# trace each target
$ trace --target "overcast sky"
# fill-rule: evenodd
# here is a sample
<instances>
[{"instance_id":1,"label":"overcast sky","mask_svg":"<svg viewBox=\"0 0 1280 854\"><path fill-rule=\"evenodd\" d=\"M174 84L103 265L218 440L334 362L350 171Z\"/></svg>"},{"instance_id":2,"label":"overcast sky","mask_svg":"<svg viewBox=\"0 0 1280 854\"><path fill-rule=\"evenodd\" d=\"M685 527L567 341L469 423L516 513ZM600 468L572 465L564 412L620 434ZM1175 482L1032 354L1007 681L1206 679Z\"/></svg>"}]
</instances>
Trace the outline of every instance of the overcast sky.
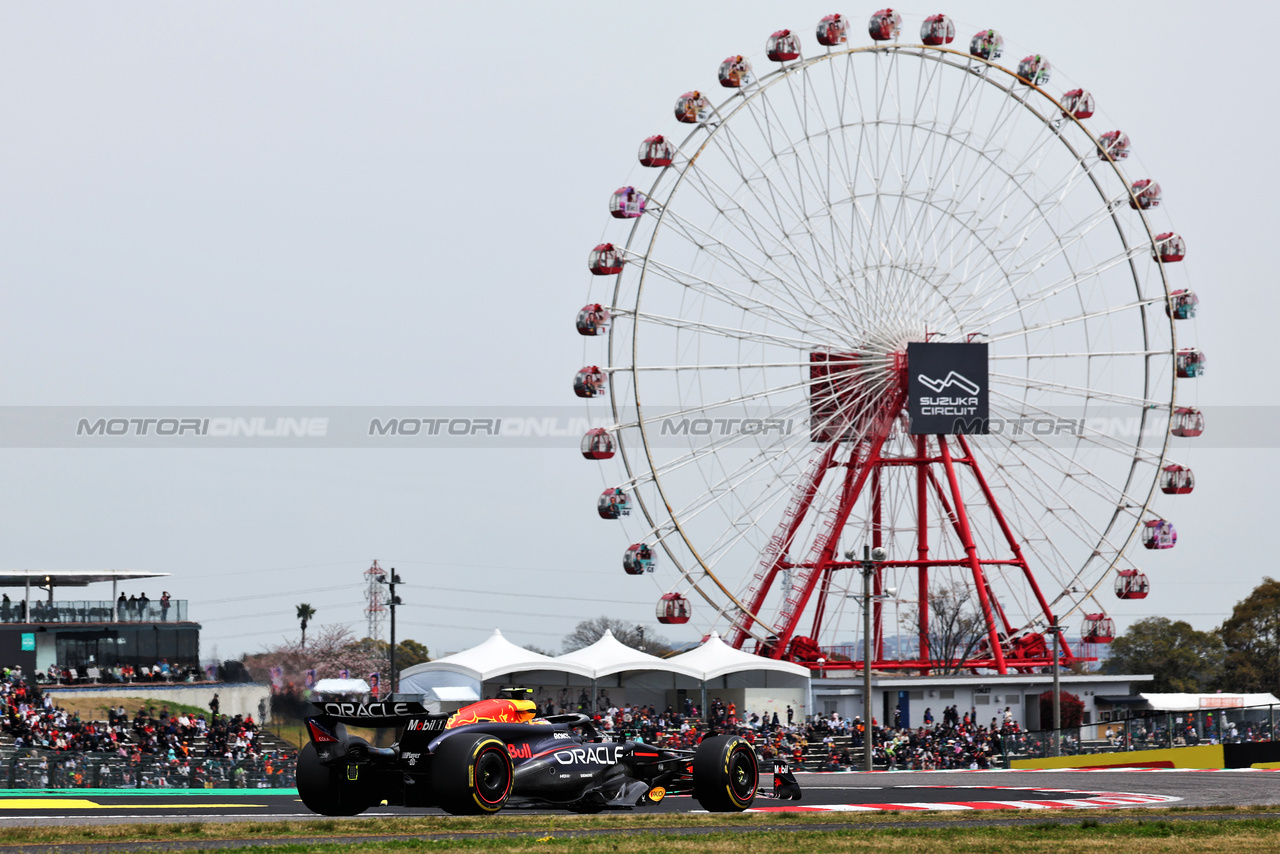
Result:
<instances>
[{"instance_id":1,"label":"overcast sky","mask_svg":"<svg viewBox=\"0 0 1280 854\"><path fill-rule=\"evenodd\" d=\"M571 319L588 294L585 253L609 231L605 204L612 189L640 177L634 154L643 136L675 130L670 108L681 91L714 86L718 61L740 51L764 68L763 41L773 29L792 27L809 43L827 2L649 3L233 3L0 4L0 406L574 405L568 382L584 356ZM517 642L554 649L580 619L603 614L653 624L653 587L631 585L618 566L623 536L592 511L601 480L569 441L563 448L368 450L0 449L0 563L7 568L124 568L173 573L138 590L186 599L204 628L202 655L229 658L297 634L294 605L312 603L318 624L361 621L361 573L375 557L405 576L401 632L442 653L475 645L496 626ZM1209 373L1190 390L1198 406L1280 406L1280 390L1270 379L1277 319L1275 113L1266 97L1265 57L1280 20L1274 4L1232 5L1227 25L1205 23L1205 3L968 3L948 7L963 36L993 25L1011 42L1005 64L1034 49L1054 62L1053 91L1084 84L1098 98L1101 120L1129 132L1137 152L1128 172L1144 171L1162 183L1170 216L1190 245L1186 268L1202 300L1200 319L1178 333L1209 353ZM1280 455L1275 427L1238 447L1213 447L1211 423L1202 446L1180 458L1197 472L1197 492L1162 506L1181 534L1176 550L1137 557L1153 581L1151 597L1111 607L1120 624L1164 614L1210 629L1273 568ZM845 8L860 44L870 6ZM667 632L675 640L696 640L703 628L692 624ZM904 12L911 32L932 8Z\"/></svg>"}]
</instances>

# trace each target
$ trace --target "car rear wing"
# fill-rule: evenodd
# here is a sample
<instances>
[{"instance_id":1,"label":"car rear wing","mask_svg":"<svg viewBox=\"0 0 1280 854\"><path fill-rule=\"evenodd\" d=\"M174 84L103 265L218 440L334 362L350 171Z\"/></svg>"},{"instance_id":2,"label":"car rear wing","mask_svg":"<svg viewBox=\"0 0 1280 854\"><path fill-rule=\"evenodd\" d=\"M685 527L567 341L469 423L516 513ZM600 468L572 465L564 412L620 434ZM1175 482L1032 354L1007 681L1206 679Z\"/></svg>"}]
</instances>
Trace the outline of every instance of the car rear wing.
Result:
<instances>
[{"instance_id":1,"label":"car rear wing","mask_svg":"<svg viewBox=\"0 0 1280 854\"><path fill-rule=\"evenodd\" d=\"M433 714L418 701L399 700L394 699L370 703L340 701L314 703L309 718L327 719L346 724L352 724L370 727L396 727L417 722L415 729L430 730L443 730L450 714Z\"/></svg>"}]
</instances>

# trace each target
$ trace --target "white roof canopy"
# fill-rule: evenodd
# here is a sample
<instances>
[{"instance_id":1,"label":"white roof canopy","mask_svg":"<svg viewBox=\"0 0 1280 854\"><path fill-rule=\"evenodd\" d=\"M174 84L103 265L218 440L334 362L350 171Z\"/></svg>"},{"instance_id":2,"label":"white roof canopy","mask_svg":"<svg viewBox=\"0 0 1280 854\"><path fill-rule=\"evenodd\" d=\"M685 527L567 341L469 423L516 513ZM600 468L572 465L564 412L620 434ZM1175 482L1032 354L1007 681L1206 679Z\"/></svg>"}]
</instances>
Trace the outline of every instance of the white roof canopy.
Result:
<instances>
[{"instance_id":1,"label":"white roof canopy","mask_svg":"<svg viewBox=\"0 0 1280 854\"><path fill-rule=\"evenodd\" d=\"M807 678L811 675L808 669L800 665L759 656L735 649L724 642L714 631L707 640L697 648L674 657L671 661L697 672L704 681L733 673L753 671L772 671Z\"/></svg>"},{"instance_id":2,"label":"white roof canopy","mask_svg":"<svg viewBox=\"0 0 1280 854\"><path fill-rule=\"evenodd\" d=\"M1280 705L1280 699L1270 693L1150 693L1145 692L1138 694L1156 711L1217 711L1223 709L1269 705Z\"/></svg>"},{"instance_id":3,"label":"white roof canopy","mask_svg":"<svg viewBox=\"0 0 1280 854\"><path fill-rule=\"evenodd\" d=\"M415 665L400 672L402 681L410 677L418 677L414 681L423 686L439 681L440 677L427 677L426 674L456 673L482 683L510 673L534 671L555 671L574 674L593 679L626 672L645 671L672 673L703 681L737 673L768 671L809 679L809 669L796 664L774 660L733 649L714 633L698 648L671 658L660 658L625 646L608 631L592 645L557 657L547 656L524 649L508 641L496 628L494 634L477 646L436 660Z\"/></svg>"},{"instance_id":4,"label":"white roof canopy","mask_svg":"<svg viewBox=\"0 0 1280 854\"><path fill-rule=\"evenodd\" d=\"M362 679L350 679L329 678L319 680L314 684L313 692L321 694L365 694L370 693L371 689L367 682Z\"/></svg>"},{"instance_id":5,"label":"white roof canopy","mask_svg":"<svg viewBox=\"0 0 1280 854\"><path fill-rule=\"evenodd\" d=\"M568 672L591 678L593 674L590 668L574 662L563 662L559 659L527 650L508 641L499 630L495 629L493 635L477 646L436 660L416 665L401 672L401 677L411 676L419 672L431 670L446 670L456 672L484 682L509 673L546 670Z\"/></svg>"},{"instance_id":6,"label":"white roof canopy","mask_svg":"<svg viewBox=\"0 0 1280 854\"><path fill-rule=\"evenodd\" d=\"M0 570L0 587L24 587L29 583L33 587L49 584L55 587L84 587L91 583L129 581L148 578L167 577L171 573L127 570L53 570L22 569L18 570Z\"/></svg>"},{"instance_id":7,"label":"white roof canopy","mask_svg":"<svg viewBox=\"0 0 1280 854\"><path fill-rule=\"evenodd\" d=\"M628 671L645 671L674 672L697 679L703 678L700 673L672 659L664 659L645 653L622 644L613 634L611 630L607 630L595 643L570 653L558 656L555 661L577 663L592 670L596 678Z\"/></svg>"}]
</instances>

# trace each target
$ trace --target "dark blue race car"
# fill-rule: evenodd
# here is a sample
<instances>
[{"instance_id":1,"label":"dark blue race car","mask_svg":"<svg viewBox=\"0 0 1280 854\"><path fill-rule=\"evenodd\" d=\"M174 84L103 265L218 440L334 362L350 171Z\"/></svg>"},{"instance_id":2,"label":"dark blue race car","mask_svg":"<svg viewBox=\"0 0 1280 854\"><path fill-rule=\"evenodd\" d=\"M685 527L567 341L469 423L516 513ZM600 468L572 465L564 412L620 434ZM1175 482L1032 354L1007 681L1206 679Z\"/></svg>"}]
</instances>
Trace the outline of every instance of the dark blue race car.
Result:
<instances>
[{"instance_id":1,"label":"dark blue race car","mask_svg":"<svg viewBox=\"0 0 1280 854\"><path fill-rule=\"evenodd\" d=\"M582 813L655 804L670 794L691 794L704 809L718 813L749 809L756 796L798 800L802 793L784 762L774 762L772 789L760 788L759 762L752 744L738 735L707 734L694 750L662 749L637 741L610 741L586 715L572 714L536 718L535 705L513 689L496 700L480 701L452 715L431 714L416 701L323 704L306 720L311 739L298 756L297 785L302 802L312 811L326 815L355 815L378 804L412 807L439 807L453 814L492 814L509 805L561 808ZM398 739L390 748L379 748L346 732L345 723L374 727L396 727Z\"/></svg>"}]
</instances>

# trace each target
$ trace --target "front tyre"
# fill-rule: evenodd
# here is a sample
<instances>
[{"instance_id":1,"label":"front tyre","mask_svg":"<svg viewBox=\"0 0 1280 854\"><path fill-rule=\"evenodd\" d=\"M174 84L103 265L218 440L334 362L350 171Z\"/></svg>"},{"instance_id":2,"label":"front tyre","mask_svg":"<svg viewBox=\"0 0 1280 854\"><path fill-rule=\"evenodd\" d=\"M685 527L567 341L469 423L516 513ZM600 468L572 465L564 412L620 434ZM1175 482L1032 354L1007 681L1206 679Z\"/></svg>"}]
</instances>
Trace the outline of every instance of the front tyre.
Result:
<instances>
[{"instance_id":1,"label":"front tyre","mask_svg":"<svg viewBox=\"0 0 1280 854\"><path fill-rule=\"evenodd\" d=\"M704 739L697 749L693 763L693 795L703 808L711 812L733 812L746 810L752 805L759 782L758 762L753 746L740 736L723 735Z\"/></svg>"},{"instance_id":2,"label":"front tyre","mask_svg":"<svg viewBox=\"0 0 1280 854\"><path fill-rule=\"evenodd\" d=\"M352 816L361 813L371 805L369 796L360 790L357 783L345 779L345 766L325 766L320 763L314 743L308 742L300 752L296 768L296 784L301 800L308 809L316 813L329 816Z\"/></svg>"},{"instance_id":3,"label":"front tyre","mask_svg":"<svg viewBox=\"0 0 1280 854\"><path fill-rule=\"evenodd\" d=\"M432 786L440 806L449 813L457 815L495 814L502 808L511 792L513 779L513 765L505 743L491 735L474 738L460 735L444 739L434 753L431 771Z\"/></svg>"}]
</instances>

